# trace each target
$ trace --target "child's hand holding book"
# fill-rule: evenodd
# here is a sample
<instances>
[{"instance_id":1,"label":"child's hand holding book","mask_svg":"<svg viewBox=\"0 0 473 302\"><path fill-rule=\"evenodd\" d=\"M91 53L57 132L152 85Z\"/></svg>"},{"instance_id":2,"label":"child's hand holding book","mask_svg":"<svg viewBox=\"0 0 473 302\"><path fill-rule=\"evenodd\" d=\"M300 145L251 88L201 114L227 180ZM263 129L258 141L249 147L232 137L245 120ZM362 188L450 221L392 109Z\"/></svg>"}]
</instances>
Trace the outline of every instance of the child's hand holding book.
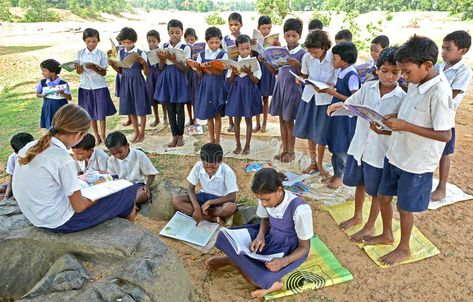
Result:
<instances>
[{"instance_id":1,"label":"child's hand holding book","mask_svg":"<svg viewBox=\"0 0 473 302\"><path fill-rule=\"evenodd\" d=\"M250 251L257 253L262 251L265 245L265 236L259 233L258 233L257 237L251 242L250 247Z\"/></svg>"}]
</instances>

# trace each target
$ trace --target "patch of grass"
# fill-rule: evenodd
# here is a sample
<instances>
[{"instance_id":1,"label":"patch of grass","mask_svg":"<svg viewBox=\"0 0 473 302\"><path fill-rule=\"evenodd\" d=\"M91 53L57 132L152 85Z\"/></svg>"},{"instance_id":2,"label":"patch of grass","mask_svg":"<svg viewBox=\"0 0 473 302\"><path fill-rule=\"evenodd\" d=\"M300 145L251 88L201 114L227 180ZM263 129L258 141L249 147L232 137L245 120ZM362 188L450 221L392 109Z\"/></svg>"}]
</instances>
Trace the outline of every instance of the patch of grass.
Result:
<instances>
[{"instance_id":1,"label":"patch of grass","mask_svg":"<svg viewBox=\"0 0 473 302\"><path fill-rule=\"evenodd\" d=\"M23 53L26 52L33 51L46 48L51 47L50 45L37 45L35 46L0 46L0 56L4 55L13 54Z\"/></svg>"}]
</instances>

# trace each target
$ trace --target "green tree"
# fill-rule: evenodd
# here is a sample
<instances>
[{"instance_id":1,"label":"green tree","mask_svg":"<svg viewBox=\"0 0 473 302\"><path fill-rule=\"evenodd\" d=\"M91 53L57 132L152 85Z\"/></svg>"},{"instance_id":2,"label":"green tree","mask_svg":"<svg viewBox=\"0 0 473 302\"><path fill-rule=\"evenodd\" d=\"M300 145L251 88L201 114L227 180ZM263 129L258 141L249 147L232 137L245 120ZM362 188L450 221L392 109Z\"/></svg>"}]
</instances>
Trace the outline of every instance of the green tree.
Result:
<instances>
[{"instance_id":1,"label":"green tree","mask_svg":"<svg viewBox=\"0 0 473 302\"><path fill-rule=\"evenodd\" d=\"M11 7L11 5L10 0L0 0L0 21L12 21L12 16L9 10Z\"/></svg>"},{"instance_id":2,"label":"green tree","mask_svg":"<svg viewBox=\"0 0 473 302\"><path fill-rule=\"evenodd\" d=\"M267 15L271 17L273 23L277 24L281 24L284 19L290 11L289 6L289 1L283 0L257 0L256 5L257 12L261 15Z\"/></svg>"}]
</instances>

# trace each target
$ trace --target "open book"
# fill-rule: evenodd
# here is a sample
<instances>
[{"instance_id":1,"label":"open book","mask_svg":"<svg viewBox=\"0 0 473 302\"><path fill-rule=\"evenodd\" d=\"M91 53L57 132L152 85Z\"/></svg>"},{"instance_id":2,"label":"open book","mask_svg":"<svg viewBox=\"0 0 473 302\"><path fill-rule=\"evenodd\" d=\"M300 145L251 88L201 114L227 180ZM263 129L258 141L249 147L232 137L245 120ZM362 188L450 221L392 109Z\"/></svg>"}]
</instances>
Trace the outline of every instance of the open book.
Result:
<instances>
[{"instance_id":1,"label":"open book","mask_svg":"<svg viewBox=\"0 0 473 302\"><path fill-rule=\"evenodd\" d=\"M224 64L224 68L227 69L231 69L231 65L232 66L236 67L239 71L243 67L250 67L253 72L260 70L260 66L258 60L254 57L250 57L252 58L243 59L239 61L235 61L226 59L217 60ZM240 74L240 77L243 77L247 74Z\"/></svg>"},{"instance_id":2,"label":"open book","mask_svg":"<svg viewBox=\"0 0 473 302\"><path fill-rule=\"evenodd\" d=\"M196 60L198 56L199 53L205 50L206 44L205 42L198 42L191 45L190 44L191 52L191 58L192 60Z\"/></svg>"},{"instance_id":3,"label":"open book","mask_svg":"<svg viewBox=\"0 0 473 302\"><path fill-rule=\"evenodd\" d=\"M389 130L391 129L383 124L386 119L383 115L368 107L367 106L359 105L343 104L343 107L333 112L332 112L331 116L355 116L360 117L369 122L369 123L373 122L384 129Z\"/></svg>"},{"instance_id":4,"label":"open book","mask_svg":"<svg viewBox=\"0 0 473 302\"><path fill-rule=\"evenodd\" d=\"M113 194L133 185L133 183L123 179L108 181L82 189L81 190L82 196L83 196L93 201L95 201Z\"/></svg>"},{"instance_id":5,"label":"open book","mask_svg":"<svg viewBox=\"0 0 473 302\"><path fill-rule=\"evenodd\" d=\"M160 60L157 54L158 54L158 49L153 49L147 52L146 51L148 62L152 65L156 65L160 63Z\"/></svg>"},{"instance_id":6,"label":"open book","mask_svg":"<svg viewBox=\"0 0 473 302\"><path fill-rule=\"evenodd\" d=\"M182 213L178 211L159 233L160 235L192 243L199 246L206 246L212 236L215 232L219 226L217 223L213 223L206 221L202 221L197 225L193 218Z\"/></svg>"},{"instance_id":7,"label":"open book","mask_svg":"<svg viewBox=\"0 0 473 302\"><path fill-rule=\"evenodd\" d=\"M273 254L269 254L265 255L252 252L249 248L252 241L249 233L247 229L241 228L243 229L234 229L222 228L221 231L225 236L228 240L234 249L237 254L241 255L245 255L251 258L264 262L269 262L275 258L281 258L285 256L283 252Z\"/></svg>"},{"instance_id":8,"label":"open book","mask_svg":"<svg viewBox=\"0 0 473 302\"><path fill-rule=\"evenodd\" d=\"M81 181L81 186L85 188L91 186L113 180L113 177L109 174L103 174L98 171L94 171L92 172L88 172L83 174L79 176L79 178L82 182Z\"/></svg>"},{"instance_id":9,"label":"open book","mask_svg":"<svg viewBox=\"0 0 473 302\"><path fill-rule=\"evenodd\" d=\"M268 34L270 35L264 37L258 30L254 29L252 39L255 40L255 44L252 47L253 50L258 52L261 50L260 49L257 43L261 45L265 48L272 46L279 46L279 33L272 34Z\"/></svg>"},{"instance_id":10,"label":"open book","mask_svg":"<svg viewBox=\"0 0 473 302\"><path fill-rule=\"evenodd\" d=\"M45 96L52 94L57 93L60 91L65 91L67 90L67 86L66 84L62 84L62 85L51 86L43 87L42 90L42 95Z\"/></svg>"},{"instance_id":11,"label":"open book","mask_svg":"<svg viewBox=\"0 0 473 302\"><path fill-rule=\"evenodd\" d=\"M137 52L134 52L129 54L121 61L113 59L110 59L111 62L114 62L116 67L125 68L131 68L134 63L137 62L137 61L140 56Z\"/></svg>"},{"instance_id":12,"label":"open book","mask_svg":"<svg viewBox=\"0 0 473 302\"><path fill-rule=\"evenodd\" d=\"M314 85L321 90L326 89L330 87L328 84L318 81L309 79L305 79L302 77L291 71L289 71L293 76L301 82L305 84L310 84Z\"/></svg>"},{"instance_id":13,"label":"open book","mask_svg":"<svg viewBox=\"0 0 473 302\"><path fill-rule=\"evenodd\" d=\"M60 67L69 72L75 71L77 65L81 66L85 68L87 64L88 65L94 65L96 68L101 69L105 69L99 65L95 63L89 62L85 62L81 63L77 60L75 60L73 61L66 62L60 65Z\"/></svg>"},{"instance_id":14,"label":"open book","mask_svg":"<svg viewBox=\"0 0 473 302\"><path fill-rule=\"evenodd\" d=\"M158 48L157 53L165 52L164 53L174 54L176 57L176 59L177 61L185 64L186 60L188 59L185 55L184 51L182 49L176 48L166 48L164 49L159 49Z\"/></svg>"},{"instance_id":15,"label":"open book","mask_svg":"<svg viewBox=\"0 0 473 302\"><path fill-rule=\"evenodd\" d=\"M236 60L238 58L239 54L238 49L236 45L232 45L227 47L227 51L229 59L234 60Z\"/></svg>"}]
</instances>

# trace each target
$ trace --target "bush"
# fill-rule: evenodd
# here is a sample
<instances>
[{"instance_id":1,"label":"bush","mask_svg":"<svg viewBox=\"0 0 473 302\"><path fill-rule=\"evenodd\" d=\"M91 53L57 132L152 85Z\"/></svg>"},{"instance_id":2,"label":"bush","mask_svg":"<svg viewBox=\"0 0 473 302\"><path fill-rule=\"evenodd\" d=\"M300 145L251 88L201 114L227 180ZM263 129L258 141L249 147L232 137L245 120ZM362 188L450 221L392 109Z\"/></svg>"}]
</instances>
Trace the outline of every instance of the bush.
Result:
<instances>
[{"instance_id":1,"label":"bush","mask_svg":"<svg viewBox=\"0 0 473 302\"><path fill-rule=\"evenodd\" d=\"M13 17L10 12L9 10L11 6L10 0L0 0L0 21L12 21Z\"/></svg>"},{"instance_id":2,"label":"bush","mask_svg":"<svg viewBox=\"0 0 473 302\"><path fill-rule=\"evenodd\" d=\"M223 25L225 24L225 20L217 13L212 13L206 17L206 21L208 25Z\"/></svg>"},{"instance_id":3,"label":"bush","mask_svg":"<svg viewBox=\"0 0 473 302\"><path fill-rule=\"evenodd\" d=\"M321 21L325 27L329 26L331 22L331 13L327 13L314 11L311 18L313 21L313 19L317 19Z\"/></svg>"},{"instance_id":4,"label":"bush","mask_svg":"<svg viewBox=\"0 0 473 302\"><path fill-rule=\"evenodd\" d=\"M61 21L61 18L54 12L47 10L48 9L42 10L38 10L34 8L28 8L26 12L22 21L23 22L29 23L34 22L57 22Z\"/></svg>"},{"instance_id":5,"label":"bush","mask_svg":"<svg viewBox=\"0 0 473 302\"><path fill-rule=\"evenodd\" d=\"M386 19L387 21L391 21L393 18L393 14L390 12L386 14Z\"/></svg>"}]
</instances>

